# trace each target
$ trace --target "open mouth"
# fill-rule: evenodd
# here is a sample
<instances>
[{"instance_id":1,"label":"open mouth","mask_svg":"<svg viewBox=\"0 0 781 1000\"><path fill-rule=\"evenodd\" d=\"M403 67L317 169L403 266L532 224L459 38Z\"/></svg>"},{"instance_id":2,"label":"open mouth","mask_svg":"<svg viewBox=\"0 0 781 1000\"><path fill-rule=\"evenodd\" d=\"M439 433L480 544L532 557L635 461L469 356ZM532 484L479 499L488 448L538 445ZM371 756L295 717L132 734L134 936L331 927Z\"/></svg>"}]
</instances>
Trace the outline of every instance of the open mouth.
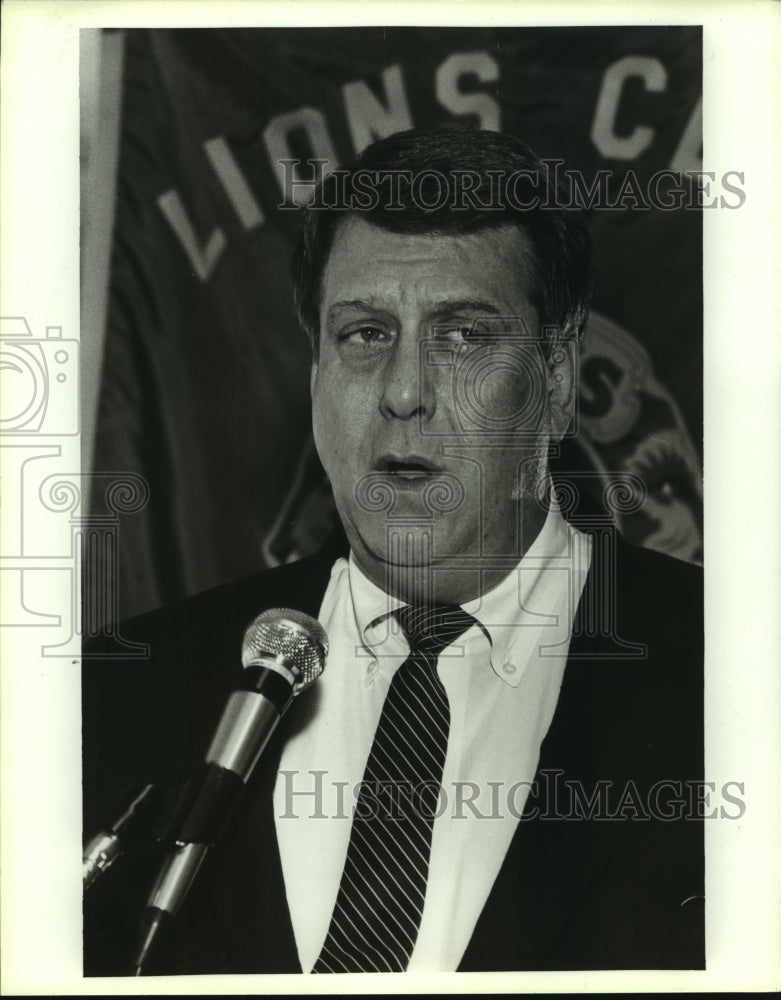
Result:
<instances>
[{"instance_id":1,"label":"open mouth","mask_svg":"<svg viewBox=\"0 0 781 1000\"><path fill-rule=\"evenodd\" d=\"M418 456L400 457L392 457L388 456L382 458L376 465L376 470L395 479L408 480L413 480L430 477L442 471L428 460Z\"/></svg>"}]
</instances>

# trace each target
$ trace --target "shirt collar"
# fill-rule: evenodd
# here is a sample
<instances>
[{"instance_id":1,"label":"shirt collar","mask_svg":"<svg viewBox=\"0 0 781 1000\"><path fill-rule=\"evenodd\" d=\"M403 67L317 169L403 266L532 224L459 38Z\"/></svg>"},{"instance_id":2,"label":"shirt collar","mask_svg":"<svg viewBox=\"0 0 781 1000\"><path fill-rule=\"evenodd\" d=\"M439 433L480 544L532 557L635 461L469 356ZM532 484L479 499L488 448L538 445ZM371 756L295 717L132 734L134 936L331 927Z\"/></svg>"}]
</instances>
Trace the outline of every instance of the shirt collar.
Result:
<instances>
[{"instance_id":1,"label":"shirt collar","mask_svg":"<svg viewBox=\"0 0 781 1000\"><path fill-rule=\"evenodd\" d=\"M403 601L390 595L371 581L360 569L351 550L348 568L350 589L356 629L361 641L368 653L384 643L387 633L376 630L375 625L389 618L395 610L404 605Z\"/></svg>"},{"instance_id":2,"label":"shirt collar","mask_svg":"<svg viewBox=\"0 0 781 1000\"><path fill-rule=\"evenodd\" d=\"M519 686L528 657L519 648L528 638L528 628L542 624L540 616L546 614L535 607L540 601L545 582L550 582L551 570L556 562L567 558L570 544L569 529L557 506L552 505L542 528L532 544L518 564L496 587L479 598L464 604L462 608L477 619L480 630L472 629L463 637L480 638L480 632L487 642L491 669L502 681L512 688ZM394 632L378 627L406 602L388 594L366 577L357 564L351 551L349 559L349 581L356 629L368 656L392 638Z\"/></svg>"},{"instance_id":3,"label":"shirt collar","mask_svg":"<svg viewBox=\"0 0 781 1000\"><path fill-rule=\"evenodd\" d=\"M562 584L558 574L562 570L555 565L569 556L569 528L556 505L550 508L542 528L532 544L514 569L494 588L482 596L462 606L479 621L490 642L490 663L495 674L511 687L519 686L528 658L528 650L531 638L535 641L540 627L550 624L551 598L551 583L556 591Z\"/></svg>"}]
</instances>

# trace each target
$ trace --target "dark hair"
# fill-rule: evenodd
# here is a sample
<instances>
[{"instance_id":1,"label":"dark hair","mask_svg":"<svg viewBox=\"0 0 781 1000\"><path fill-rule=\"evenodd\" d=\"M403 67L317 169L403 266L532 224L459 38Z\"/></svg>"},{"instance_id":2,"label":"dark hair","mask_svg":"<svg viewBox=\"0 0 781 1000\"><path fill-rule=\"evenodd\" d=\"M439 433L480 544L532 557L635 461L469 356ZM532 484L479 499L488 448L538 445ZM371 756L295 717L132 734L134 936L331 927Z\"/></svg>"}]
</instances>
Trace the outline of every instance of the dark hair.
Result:
<instances>
[{"instance_id":1,"label":"dark hair","mask_svg":"<svg viewBox=\"0 0 781 1000\"><path fill-rule=\"evenodd\" d=\"M592 257L590 236L581 218L568 208L551 166L559 161L542 161L530 148L510 135L453 125L403 131L370 144L350 167L331 172L320 182L308 204L291 268L298 319L318 353L321 280L337 227L350 214L360 214L375 226L398 233L456 235L514 224L528 237L533 253L529 294L544 327L557 329L557 338L580 336L587 320L592 281Z\"/></svg>"}]
</instances>

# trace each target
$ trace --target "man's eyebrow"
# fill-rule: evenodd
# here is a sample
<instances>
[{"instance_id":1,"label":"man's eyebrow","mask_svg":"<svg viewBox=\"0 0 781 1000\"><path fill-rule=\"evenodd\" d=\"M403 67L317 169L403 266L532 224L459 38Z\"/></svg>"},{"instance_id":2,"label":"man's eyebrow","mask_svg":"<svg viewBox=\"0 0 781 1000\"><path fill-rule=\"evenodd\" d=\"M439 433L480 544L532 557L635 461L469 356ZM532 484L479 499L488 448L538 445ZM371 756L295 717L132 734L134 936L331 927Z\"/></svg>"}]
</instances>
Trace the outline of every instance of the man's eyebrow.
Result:
<instances>
[{"instance_id":1,"label":"man's eyebrow","mask_svg":"<svg viewBox=\"0 0 781 1000\"><path fill-rule=\"evenodd\" d=\"M501 315L502 311L492 302L480 299L462 298L460 299L445 299L430 304L426 310L429 315L434 316L463 312L478 313L488 315ZM338 300L330 305L328 311L329 316L340 309L349 309L385 311L390 311L385 303L381 299L365 298Z\"/></svg>"},{"instance_id":2,"label":"man's eyebrow","mask_svg":"<svg viewBox=\"0 0 781 1000\"><path fill-rule=\"evenodd\" d=\"M339 300L331 304L328 309L326 317L325 326L326 331L329 332L333 330L336 317L341 310L345 310L368 311L376 313L381 312L388 313L391 311L378 299L371 298L367 299L349 299Z\"/></svg>"},{"instance_id":3,"label":"man's eyebrow","mask_svg":"<svg viewBox=\"0 0 781 1000\"><path fill-rule=\"evenodd\" d=\"M462 299L444 300L431 306L428 314L434 317L459 313L473 313L484 315L496 316L501 315L503 311L494 304L486 300L466 298Z\"/></svg>"},{"instance_id":4,"label":"man's eyebrow","mask_svg":"<svg viewBox=\"0 0 781 1000\"><path fill-rule=\"evenodd\" d=\"M331 304L328 310L329 314L339 309L346 309L350 308L363 309L374 309L383 308L380 300L372 298L364 299L358 298L356 299L349 299L339 300Z\"/></svg>"}]
</instances>

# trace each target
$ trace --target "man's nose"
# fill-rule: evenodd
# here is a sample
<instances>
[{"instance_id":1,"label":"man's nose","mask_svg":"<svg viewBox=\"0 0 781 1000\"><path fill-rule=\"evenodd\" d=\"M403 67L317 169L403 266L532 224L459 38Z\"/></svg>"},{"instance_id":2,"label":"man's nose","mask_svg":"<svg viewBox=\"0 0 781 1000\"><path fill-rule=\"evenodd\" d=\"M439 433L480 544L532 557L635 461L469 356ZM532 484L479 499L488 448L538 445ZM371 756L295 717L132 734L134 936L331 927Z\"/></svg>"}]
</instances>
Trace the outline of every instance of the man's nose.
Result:
<instances>
[{"instance_id":1,"label":"man's nose","mask_svg":"<svg viewBox=\"0 0 781 1000\"><path fill-rule=\"evenodd\" d=\"M430 373L424 364L425 350L417 336L405 336L401 334L396 341L382 373L383 382L380 403L380 409L384 417L405 420L415 417L431 418L435 408L435 395Z\"/></svg>"}]
</instances>

